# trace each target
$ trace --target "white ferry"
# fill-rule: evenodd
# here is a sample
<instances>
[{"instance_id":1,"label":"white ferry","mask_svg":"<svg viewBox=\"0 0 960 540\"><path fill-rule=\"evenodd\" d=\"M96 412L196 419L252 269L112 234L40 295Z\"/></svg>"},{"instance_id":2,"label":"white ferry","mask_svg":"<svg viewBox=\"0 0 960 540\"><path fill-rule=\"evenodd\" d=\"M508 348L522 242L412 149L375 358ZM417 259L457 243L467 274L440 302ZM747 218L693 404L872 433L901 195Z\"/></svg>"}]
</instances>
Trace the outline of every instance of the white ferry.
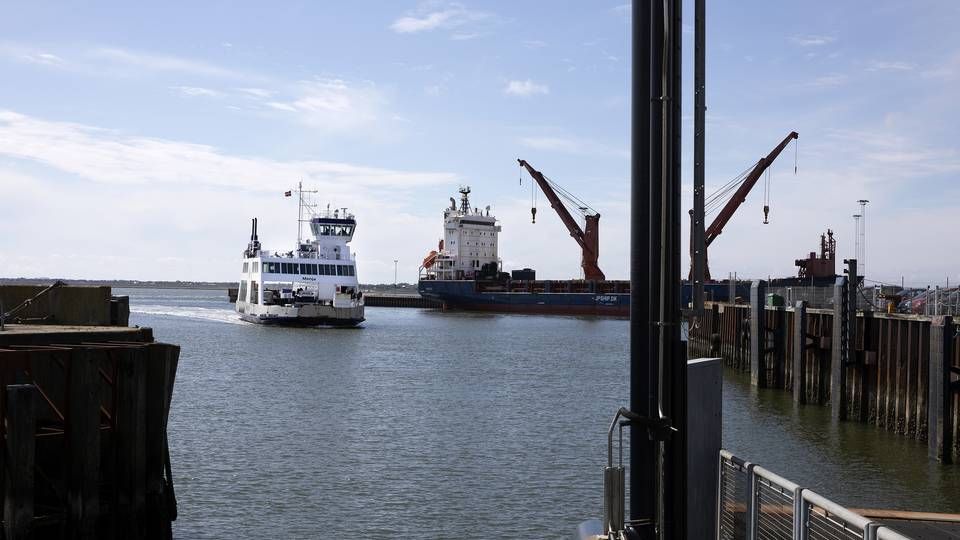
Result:
<instances>
[{"instance_id":1,"label":"white ferry","mask_svg":"<svg viewBox=\"0 0 960 540\"><path fill-rule=\"evenodd\" d=\"M299 326L355 326L364 321L364 299L358 283L355 259L351 255L348 243L352 240L356 227L356 219L346 208L330 210L329 205L323 214L315 213L312 206L304 202L303 188L297 190L300 198L300 224L309 223L312 239L303 239L301 230L295 251L277 252L262 250L257 233L257 219L253 218L251 239L245 252L235 308L242 319L251 323ZM304 208L309 216L304 219Z\"/></svg>"}]
</instances>

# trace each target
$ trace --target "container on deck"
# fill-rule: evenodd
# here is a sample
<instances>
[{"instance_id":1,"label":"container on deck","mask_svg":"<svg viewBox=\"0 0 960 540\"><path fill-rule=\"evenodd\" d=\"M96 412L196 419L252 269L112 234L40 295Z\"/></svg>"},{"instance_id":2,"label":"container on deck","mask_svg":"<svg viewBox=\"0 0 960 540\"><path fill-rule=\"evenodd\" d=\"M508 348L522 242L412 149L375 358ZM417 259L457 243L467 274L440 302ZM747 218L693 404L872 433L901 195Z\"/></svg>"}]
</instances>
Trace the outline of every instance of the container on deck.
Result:
<instances>
[{"instance_id":1,"label":"container on deck","mask_svg":"<svg viewBox=\"0 0 960 540\"><path fill-rule=\"evenodd\" d=\"M532 281L536 279L536 274L535 270L529 268L525 268L520 270L512 270L511 275L511 280L527 280Z\"/></svg>"}]
</instances>

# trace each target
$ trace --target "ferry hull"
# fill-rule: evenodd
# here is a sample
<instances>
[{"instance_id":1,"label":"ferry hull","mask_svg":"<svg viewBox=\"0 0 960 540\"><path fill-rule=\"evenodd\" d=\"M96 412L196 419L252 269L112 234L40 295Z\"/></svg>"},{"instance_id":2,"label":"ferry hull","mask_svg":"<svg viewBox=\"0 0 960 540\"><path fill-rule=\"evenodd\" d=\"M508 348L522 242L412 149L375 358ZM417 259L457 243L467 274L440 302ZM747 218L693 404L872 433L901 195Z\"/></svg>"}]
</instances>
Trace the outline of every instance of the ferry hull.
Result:
<instances>
[{"instance_id":1,"label":"ferry hull","mask_svg":"<svg viewBox=\"0 0 960 540\"><path fill-rule=\"evenodd\" d=\"M363 305L340 307L317 304L308 304L296 306L266 306L241 302L236 302L236 309L239 313L241 320L257 324L276 326L307 327L320 326L345 327L354 327L365 321Z\"/></svg>"}]
</instances>

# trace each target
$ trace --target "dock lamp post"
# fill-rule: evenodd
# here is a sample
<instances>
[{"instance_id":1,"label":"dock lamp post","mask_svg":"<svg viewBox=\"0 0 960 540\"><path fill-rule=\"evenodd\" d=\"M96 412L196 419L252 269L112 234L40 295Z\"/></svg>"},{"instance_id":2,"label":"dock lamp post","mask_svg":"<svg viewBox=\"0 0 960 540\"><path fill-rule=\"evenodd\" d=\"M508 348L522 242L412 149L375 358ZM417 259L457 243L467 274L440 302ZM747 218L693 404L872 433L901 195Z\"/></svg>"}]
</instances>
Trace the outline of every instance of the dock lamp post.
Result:
<instances>
[{"instance_id":1,"label":"dock lamp post","mask_svg":"<svg viewBox=\"0 0 960 540\"><path fill-rule=\"evenodd\" d=\"M396 288L397 284L397 266L398 260L395 259L394 261L395 267L394 285Z\"/></svg>"}]
</instances>

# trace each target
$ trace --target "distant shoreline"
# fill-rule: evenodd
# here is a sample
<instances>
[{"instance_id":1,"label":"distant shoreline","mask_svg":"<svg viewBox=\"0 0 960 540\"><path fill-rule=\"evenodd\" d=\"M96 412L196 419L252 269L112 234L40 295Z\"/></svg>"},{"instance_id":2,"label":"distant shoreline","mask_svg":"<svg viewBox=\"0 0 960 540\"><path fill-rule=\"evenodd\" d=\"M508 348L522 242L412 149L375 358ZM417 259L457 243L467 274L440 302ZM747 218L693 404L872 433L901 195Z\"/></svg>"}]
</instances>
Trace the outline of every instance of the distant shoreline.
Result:
<instances>
[{"instance_id":1,"label":"distant shoreline","mask_svg":"<svg viewBox=\"0 0 960 540\"><path fill-rule=\"evenodd\" d=\"M237 282L203 282L181 281L154 281L132 280L92 280L62 279L67 285L76 286L107 286L113 288L152 289L220 290L238 287ZM0 278L0 285L24 285L45 286L54 283L59 278ZM408 289L416 290L416 285L412 284L402 283L397 286L393 284L360 284L363 290L383 291L395 289L399 290Z\"/></svg>"}]
</instances>

